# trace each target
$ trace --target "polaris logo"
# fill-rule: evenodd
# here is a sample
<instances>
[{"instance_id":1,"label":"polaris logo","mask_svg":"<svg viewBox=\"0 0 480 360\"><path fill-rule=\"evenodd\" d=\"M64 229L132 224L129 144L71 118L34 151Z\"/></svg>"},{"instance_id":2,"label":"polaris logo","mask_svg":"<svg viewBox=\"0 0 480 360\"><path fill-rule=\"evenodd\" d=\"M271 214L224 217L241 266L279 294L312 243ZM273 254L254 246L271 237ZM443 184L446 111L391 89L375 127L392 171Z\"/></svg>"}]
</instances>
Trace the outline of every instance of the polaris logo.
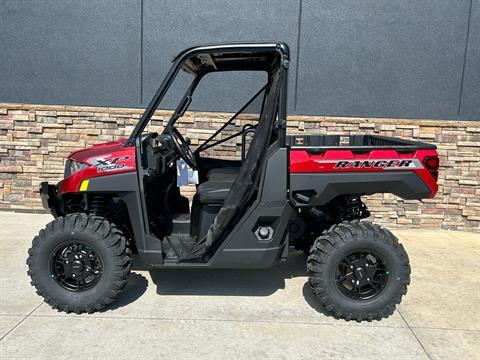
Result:
<instances>
[{"instance_id":1,"label":"polaris logo","mask_svg":"<svg viewBox=\"0 0 480 360\"><path fill-rule=\"evenodd\" d=\"M368 168L374 169L378 168L387 169L413 169L422 168L421 164L415 159L378 159L373 160L343 160L337 161L334 167L336 169L370 169Z\"/></svg>"}]
</instances>

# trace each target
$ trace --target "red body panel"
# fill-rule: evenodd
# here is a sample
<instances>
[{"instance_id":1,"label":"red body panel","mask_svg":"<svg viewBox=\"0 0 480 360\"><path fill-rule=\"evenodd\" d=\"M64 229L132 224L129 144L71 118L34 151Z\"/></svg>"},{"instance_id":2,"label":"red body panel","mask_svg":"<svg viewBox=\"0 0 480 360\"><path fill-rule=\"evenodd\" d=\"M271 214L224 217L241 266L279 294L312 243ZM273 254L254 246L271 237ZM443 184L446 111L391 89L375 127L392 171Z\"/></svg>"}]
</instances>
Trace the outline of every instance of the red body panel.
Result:
<instances>
[{"instance_id":1,"label":"red body panel","mask_svg":"<svg viewBox=\"0 0 480 360\"><path fill-rule=\"evenodd\" d=\"M74 192L78 191L82 180L102 176L136 171L135 150L135 146L125 146L127 139L122 139L117 141L99 144L80 150L71 153L67 158L90 166L77 172L62 181L61 189L61 193Z\"/></svg>"},{"instance_id":2,"label":"red body panel","mask_svg":"<svg viewBox=\"0 0 480 360\"><path fill-rule=\"evenodd\" d=\"M303 149L293 149L290 150L290 173L325 173L360 172L405 171L414 171L431 190L430 197L434 196L438 190L437 180L431 175L429 170L425 168L424 161L426 157L438 157L437 150L419 150L407 153L401 153L394 150L388 150L384 149L372 150L366 153L357 153L350 150L335 149L329 150L316 154Z\"/></svg>"}]
</instances>

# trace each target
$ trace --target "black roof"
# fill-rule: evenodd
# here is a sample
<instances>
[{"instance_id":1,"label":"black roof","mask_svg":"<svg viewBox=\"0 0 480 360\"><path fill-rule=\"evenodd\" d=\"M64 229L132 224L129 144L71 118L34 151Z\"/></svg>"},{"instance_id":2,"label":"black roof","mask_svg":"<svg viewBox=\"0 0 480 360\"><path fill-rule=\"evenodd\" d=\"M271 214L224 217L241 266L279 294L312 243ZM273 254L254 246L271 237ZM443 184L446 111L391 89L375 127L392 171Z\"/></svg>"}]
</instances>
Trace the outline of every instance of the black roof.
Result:
<instances>
[{"instance_id":1,"label":"black roof","mask_svg":"<svg viewBox=\"0 0 480 360\"><path fill-rule=\"evenodd\" d=\"M241 70L269 70L276 59L281 58L288 61L289 57L289 48L285 43L275 42L269 42L267 43L230 43L198 46L187 49L178 54L172 61L182 63L182 69L187 72L197 74L218 71Z\"/></svg>"}]
</instances>

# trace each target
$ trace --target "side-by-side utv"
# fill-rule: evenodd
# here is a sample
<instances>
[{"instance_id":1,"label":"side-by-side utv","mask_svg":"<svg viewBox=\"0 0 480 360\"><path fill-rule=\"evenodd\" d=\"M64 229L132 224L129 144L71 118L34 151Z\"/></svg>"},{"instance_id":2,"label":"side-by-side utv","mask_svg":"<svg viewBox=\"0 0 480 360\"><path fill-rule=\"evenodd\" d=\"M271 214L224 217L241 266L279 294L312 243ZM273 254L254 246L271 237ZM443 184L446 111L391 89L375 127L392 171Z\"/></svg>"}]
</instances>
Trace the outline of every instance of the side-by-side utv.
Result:
<instances>
[{"instance_id":1,"label":"side-by-side utv","mask_svg":"<svg viewBox=\"0 0 480 360\"><path fill-rule=\"evenodd\" d=\"M309 254L306 262L311 288L326 313L348 320L378 320L389 316L406 293L410 278L409 260L403 247L389 230L361 219L369 217L369 211L360 196L378 193L392 193L404 199L432 198L437 191L438 157L435 145L374 135L286 135L289 50L284 43L235 43L190 48L180 53L129 138L94 146L71 153L66 162L64 179L55 185L42 182L40 192L44 206L56 217L35 237L27 260L28 272L37 291L52 307L68 312L92 312L104 308L115 300L127 282L133 254L138 254L138 268L155 269L166 267L201 268L268 268L285 259L295 248ZM247 103L209 138L195 147L177 125L192 101L196 87L208 73L230 71L260 72L267 81ZM161 134L147 131L149 122L180 71L188 72L192 80ZM235 160L206 155L209 150L235 137L241 138L241 156ZM257 121L233 133L224 131L242 116L254 100L261 104ZM186 164L197 190L191 202L179 191L179 179Z\"/></svg>"}]
</instances>

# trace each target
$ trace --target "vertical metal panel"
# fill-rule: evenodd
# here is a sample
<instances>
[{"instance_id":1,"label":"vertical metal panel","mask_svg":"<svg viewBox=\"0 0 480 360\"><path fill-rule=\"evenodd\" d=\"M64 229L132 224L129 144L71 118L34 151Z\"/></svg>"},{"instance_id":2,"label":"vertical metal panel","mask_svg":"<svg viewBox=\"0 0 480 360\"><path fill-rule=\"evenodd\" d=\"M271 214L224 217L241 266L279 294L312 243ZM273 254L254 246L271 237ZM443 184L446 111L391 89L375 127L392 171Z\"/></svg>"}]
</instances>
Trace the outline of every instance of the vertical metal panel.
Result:
<instances>
[{"instance_id":1,"label":"vertical metal panel","mask_svg":"<svg viewBox=\"0 0 480 360\"><path fill-rule=\"evenodd\" d=\"M468 43L466 49L465 69L464 74L462 97L460 105L460 118L468 120L480 120L480 0L472 0L472 5L470 21L470 27Z\"/></svg>"},{"instance_id":2,"label":"vertical metal panel","mask_svg":"<svg viewBox=\"0 0 480 360\"><path fill-rule=\"evenodd\" d=\"M238 1L227 1L220 0L200 2L194 2L187 0L170 1L154 0L144 0L144 100L146 104L167 72L173 56L185 48L201 44L217 43L233 41L283 41L289 44L292 51L292 58L296 59L297 24L298 16L298 1L293 0L283 1L270 0L261 2L252 0ZM222 81L223 76L213 76L204 83L203 94L208 92L208 96L202 97L204 103L195 105L196 110L234 111L238 104L238 99L253 94L258 89L255 76L228 76L229 81ZM166 102L167 107L172 107L173 101ZM295 69L295 59L292 65Z\"/></svg>"},{"instance_id":3,"label":"vertical metal panel","mask_svg":"<svg viewBox=\"0 0 480 360\"><path fill-rule=\"evenodd\" d=\"M26 0L24 1L3 1L0 7L0 72L1 76L0 101L15 102L112 106L140 105L140 1L122 0L81 1L49 0Z\"/></svg>"},{"instance_id":4,"label":"vertical metal panel","mask_svg":"<svg viewBox=\"0 0 480 360\"><path fill-rule=\"evenodd\" d=\"M469 6L469 0L448 1L440 0L408 1L391 1L369 0L354 2L346 0L304 0L300 48L299 100L298 113L356 116L431 118L457 118L466 31L465 23Z\"/></svg>"}]
</instances>

